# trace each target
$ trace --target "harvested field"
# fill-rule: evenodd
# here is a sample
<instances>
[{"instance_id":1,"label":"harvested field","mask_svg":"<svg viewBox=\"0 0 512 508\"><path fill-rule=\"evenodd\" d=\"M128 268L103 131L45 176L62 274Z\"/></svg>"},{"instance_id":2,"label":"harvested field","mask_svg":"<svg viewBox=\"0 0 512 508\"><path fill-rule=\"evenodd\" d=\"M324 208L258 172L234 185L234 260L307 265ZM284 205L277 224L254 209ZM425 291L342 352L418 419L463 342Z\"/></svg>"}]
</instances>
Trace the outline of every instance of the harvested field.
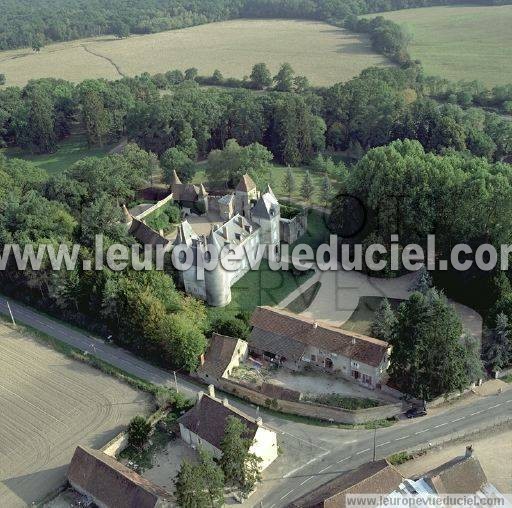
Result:
<instances>
[{"instance_id":1,"label":"harvested field","mask_svg":"<svg viewBox=\"0 0 512 508\"><path fill-rule=\"evenodd\" d=\"M59 77L74 81L95 77L116 78L122 75L135 75L146 71L152 73L164 72L176 68L183 70L193 66L198 68L201 75L211 75L217 68L227 77L243 77L249 74L254 63L265 62L274 74L282 62L290 62L297 73L308 77L313 85L326 85L348 80L371 65L388 65L388 60L372 51L370 43L366 38L321 22L266 19L268 20L235 20L211 24L118 40L111 37L74 41L46 46L38 54L26 49L0 52L0 72L6 74L8 85L23 85L31 78L46 77Z\"/></svg>"},{"instance_id":2,"label":"harvested field","mask_svg":"<svg viewBox=\"0 0 512 508\"><path fill-rule=\"evenodd\" d=\"M413 37L410 49L412 57L420 59L427 73L454 80L478 80L490 86L495 85L512 83L512 61L510 53L512 42L512 4L503 6L449 6L399 10L381 14L385 17L405 27Z\"/></svg>"},{"instance_id":3,"label":"harvested field","mask_svg":"<svg viewBox=\"0 0 512 508\"><path fill-rule=\"evenodd\" d=\"M102 446L119 433L134 415L149 411L149 400L146 396L84 364L71 360L0 322L0 458L0 506L10 508L25 507L40 499L64 482L67 467L76 445L81 444L98 448Z\"/></svg>"}]
</instances>

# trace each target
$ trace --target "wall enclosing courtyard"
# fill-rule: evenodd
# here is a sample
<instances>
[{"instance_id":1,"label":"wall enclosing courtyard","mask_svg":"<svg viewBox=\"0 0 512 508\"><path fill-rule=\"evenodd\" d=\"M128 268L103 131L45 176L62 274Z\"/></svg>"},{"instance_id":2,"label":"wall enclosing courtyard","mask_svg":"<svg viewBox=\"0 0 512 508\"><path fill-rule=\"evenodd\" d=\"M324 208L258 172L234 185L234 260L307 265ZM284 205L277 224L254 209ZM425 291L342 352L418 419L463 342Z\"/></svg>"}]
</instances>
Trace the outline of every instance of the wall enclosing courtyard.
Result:
<instances>
[{"instance_id":1,"label":"wall enclosing courtyard","mask_svg":"<svg viewBox=\"0 0 512 508\"><path fill-rule=\"evenodd\" d=\"M276 398L272 399L266 394L245 385L225 379L219 379L214 382L216 388L263 407L268 407L285 413L313 418L337 423L350 424L363 424L377 420L392 418L401 414L409 405L402 402L393 403L365 409L354 410L350 410L302 401L294 401L278 399Z\"/></svg>"}]
</instances>

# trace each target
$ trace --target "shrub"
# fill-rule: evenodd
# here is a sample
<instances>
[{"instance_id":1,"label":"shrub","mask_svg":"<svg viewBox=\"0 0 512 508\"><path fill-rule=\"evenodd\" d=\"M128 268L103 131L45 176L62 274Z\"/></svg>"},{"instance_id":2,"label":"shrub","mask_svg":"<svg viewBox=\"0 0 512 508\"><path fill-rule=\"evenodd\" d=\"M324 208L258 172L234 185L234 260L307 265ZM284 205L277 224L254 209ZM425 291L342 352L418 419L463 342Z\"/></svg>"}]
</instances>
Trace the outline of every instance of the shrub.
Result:
<instances>
[{"instance_id":1,"label":"shrub","mask_svg":"<svg viewBox=\"0 0 512 508\"><path fill-rule=\"evenodd\" d=\"M130 446L140 449L146 442L149 436L151 429L151 424L142 416L138 415L133 418L130 423L128 427L128 442Z\"/></svg>"}]
</instances>

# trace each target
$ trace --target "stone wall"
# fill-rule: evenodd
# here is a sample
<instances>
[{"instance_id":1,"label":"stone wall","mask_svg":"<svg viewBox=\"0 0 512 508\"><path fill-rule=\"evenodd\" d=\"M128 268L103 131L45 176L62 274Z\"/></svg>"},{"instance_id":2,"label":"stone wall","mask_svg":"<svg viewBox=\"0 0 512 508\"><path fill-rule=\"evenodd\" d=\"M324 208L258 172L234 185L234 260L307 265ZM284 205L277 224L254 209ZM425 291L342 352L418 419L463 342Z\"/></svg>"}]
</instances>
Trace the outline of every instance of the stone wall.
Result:
<instances>
[{"instance_id":1,"label":"stone wall","mask_svg":"<svg viewBox=\"0 0 512 508\"><path fill-rule=\"evenodd\" d=\"M141 220L143 219L163 206L173 199L173 195L169 193L169 195L162 199L146 210L135 217L136 219Z\"/></svg>"},{"instance_id":2,"label":"stone wall","mask_svg":"<svg viewBox=\"0 0 512 508\"><path fill-rule=\"evenodd\" d=\"M292 219L280 218L280 237L281 241L290 244L292 244L297 241L300 237L304 235L307 229L307 214L304 212L300 213Z\"/></svg>"},{"instance_id":3,"label":"stone wall","mask_svg":"<svg viewBox=\"0 0 512 508\"><path fill-rule=\"evenodd\" d=\"M405 408L402 403L389 404L372 408L356 410L349 410L313 403L292 401L277 399L270 399L268 396L249 387L226 379L220 379L215 382L215 386L221 390L261 406L268 406L270 401L272 402L271 408L278 410L284 413L294 414L338 423L353 424L362 424L376 420L391 418L397 416L403 412Z\"/></svg>"}]
</instances>

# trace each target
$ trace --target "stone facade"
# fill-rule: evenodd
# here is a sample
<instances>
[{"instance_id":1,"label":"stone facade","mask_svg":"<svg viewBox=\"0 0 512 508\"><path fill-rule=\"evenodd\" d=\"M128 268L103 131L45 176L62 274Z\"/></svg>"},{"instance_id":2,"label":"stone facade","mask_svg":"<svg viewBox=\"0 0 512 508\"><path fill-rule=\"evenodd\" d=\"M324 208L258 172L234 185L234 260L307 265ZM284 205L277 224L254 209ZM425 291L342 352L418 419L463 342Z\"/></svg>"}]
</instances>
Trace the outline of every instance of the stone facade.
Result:
<instances>
[{"instance_id":1,"label":"stone facade","mask_svg":"<svg viewBox=\"0 0 512 508\"><path fill-rule=\"evenodd\" d=\"M193 260L189 269L180 272L181 279L185 292L206 301L209 305L221 307L231 303L231 287L251 269L250 259L257 259L258 248L263 245L267 248L264 253L266 257L271 250L278 254L280 242L280 206L269 186L263 193L258 192L255 184L248 175L244 176L233 194L229 194L217 200L220 216L225 222L221 225L214 225L207 236L197 235L186 220L178 227L178 233L174 242L174 247L187 247ZM220 258L224 257L223 262L218 264L216 270L205 270L203 276L198 269L198 260L210 245L216 248ZM229 246L230 252L224 247Z\"/></svg>"}]
</instances>

